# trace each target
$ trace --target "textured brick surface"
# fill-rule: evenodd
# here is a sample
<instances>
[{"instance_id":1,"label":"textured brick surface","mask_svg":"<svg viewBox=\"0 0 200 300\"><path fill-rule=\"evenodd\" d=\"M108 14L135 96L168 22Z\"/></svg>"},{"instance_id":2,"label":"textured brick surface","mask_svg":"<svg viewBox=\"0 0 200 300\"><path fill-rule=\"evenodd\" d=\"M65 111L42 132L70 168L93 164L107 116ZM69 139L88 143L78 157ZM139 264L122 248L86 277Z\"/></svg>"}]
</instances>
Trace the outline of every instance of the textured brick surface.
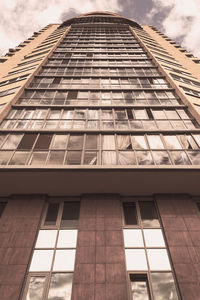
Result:
<instances>
[{"instance_id":1,"label":"textured brick surface","mask_svg":"<svg viewBox=\"0 0 200 300\"><path fill-rule=\"evenodd\" d=\"M31 253L35 240L38 226L40 219L44 201L44 199L40 197L23 197L24 198L16 197L8 199L8 202L4 212L0 220L0 292L0 300L18 300L29 261Z\"/></svg>"},{"instance_id":2,"label":"textured brick surface","mask_svg":"<svg viewBox=\"0 0 200 300\"><path fill-rule=\"evenodd\" d=\"M95 196L93 197L83 197L81 204L79 230L77 246L76 262L74 275L73 294L73 300L113 300L127 300L127 291L126 274L124 248L123 243L122 224L121 205L118 197L114 196Z\"/></svg>"},{"instance_id":3,"label":"textured brick surface","mask_svg":"<svg viewBox=\"0 0 200 300\"><path fill-rule=\"evenodd\" d=\"M195 203L188 195L161 195L157 197L157 202L161 217L172 260L180 290L183 300L200 300L200 228L200 217Z\"/></svg>"}]
</instances>

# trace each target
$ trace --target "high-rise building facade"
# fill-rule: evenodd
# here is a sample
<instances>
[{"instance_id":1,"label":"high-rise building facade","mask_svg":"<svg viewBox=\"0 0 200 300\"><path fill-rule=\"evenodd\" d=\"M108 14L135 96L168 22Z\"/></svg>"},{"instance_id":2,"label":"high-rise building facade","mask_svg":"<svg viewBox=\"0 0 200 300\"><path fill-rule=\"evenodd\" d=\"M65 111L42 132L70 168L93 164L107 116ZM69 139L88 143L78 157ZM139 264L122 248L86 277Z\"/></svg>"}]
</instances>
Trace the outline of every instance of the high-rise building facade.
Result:
<instances>
[{"instance_id":1,"label":"high-rise building facade","mask_svg":"<svg viewBox=\"0 0 200 300\"><path fill-rule=\"evenodd\" d=\"M152 26L143 26L116 14L105 12L93 12L68 20L62 24L50 24L1 58L0 83L0 180L1 184L0 197L0 300L181 300L200 300L200 190L199 185L200 163L200 61Z\"/></svg>"}]
</instances>

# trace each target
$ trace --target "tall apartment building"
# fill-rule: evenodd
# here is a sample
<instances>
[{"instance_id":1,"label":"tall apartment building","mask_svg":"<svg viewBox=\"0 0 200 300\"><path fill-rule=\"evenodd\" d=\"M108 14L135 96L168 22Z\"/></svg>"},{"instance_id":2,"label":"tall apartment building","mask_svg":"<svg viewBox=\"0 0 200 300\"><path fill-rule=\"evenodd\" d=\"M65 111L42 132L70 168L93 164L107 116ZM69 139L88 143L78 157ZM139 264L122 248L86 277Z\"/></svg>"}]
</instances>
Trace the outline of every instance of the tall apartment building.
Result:
<instances>
[{"instance_id":1,"label":"tall apartment building","mask_svg":"<svg viewBox=\"0 0 200 300\"><path fill-rule=\"evenodd\" d=\"M200 295L200 130L199 126L200 92L200 60L151 26L143 26L116 14L105 12L96 12L82 15L60 24L50 24L1 58L0 81L0 184L0 300L7 300L162 300L200 300Z\"/></svg>"}]
</instances>

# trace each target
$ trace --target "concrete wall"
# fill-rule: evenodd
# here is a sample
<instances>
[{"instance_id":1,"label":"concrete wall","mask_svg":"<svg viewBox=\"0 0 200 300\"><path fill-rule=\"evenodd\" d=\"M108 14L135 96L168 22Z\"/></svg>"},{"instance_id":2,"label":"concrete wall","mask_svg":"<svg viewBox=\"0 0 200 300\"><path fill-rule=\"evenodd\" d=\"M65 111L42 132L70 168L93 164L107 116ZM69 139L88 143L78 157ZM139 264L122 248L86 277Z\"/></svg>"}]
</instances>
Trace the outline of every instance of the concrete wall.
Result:
<instances>
[{"instance_id":1,"label":"concrete wall","mask_svg":"<svg viewBox=\"0 0 200 300\"><path fill-rule=\"evenodd\" d=\"M23 197L10 198L0 220L0 300L18 300L19 298L27 268L31 255L32 250L35 240L41 215L44 202L44 198L31 196Z\"/></svg>"},{"instance_id":2,"label":"concrete wall","mask_svg":"<svg viewBox=\"0 0 200 300\"><path fill-rule=\"evenodd\" d=\"M166 195L157 197L157 202L161 217L172 260L174 266L175 272L183 300L200 300L200 217L195 202L188 195Z\"/></svg>"},{"instance_id":3,"label":"concrete wall","mask_svg":"<svg viewBox=\"0 0 200 300\"><path fill-rule=\"evenodd\" d=\"M75 300L126 300L128 299L127 292L125 258L123 242L121 204L118 196L102 196L84 197L81 203L79 230L77 246L76 260L74 277L73 294L72 299Z\"/></svg>"}]
</instances>

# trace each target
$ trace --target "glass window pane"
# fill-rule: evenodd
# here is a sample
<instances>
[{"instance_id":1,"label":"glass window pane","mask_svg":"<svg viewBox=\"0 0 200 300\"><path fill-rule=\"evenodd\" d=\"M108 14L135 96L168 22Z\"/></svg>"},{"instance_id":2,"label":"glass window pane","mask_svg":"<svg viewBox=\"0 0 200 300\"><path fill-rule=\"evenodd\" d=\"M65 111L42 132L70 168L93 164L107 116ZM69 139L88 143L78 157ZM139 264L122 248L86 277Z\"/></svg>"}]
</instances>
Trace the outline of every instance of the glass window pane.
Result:
<instances>
[{"instance_id":1,"label":"glass window pane","mask_svg":"<svg viewBox=\"0 0 200 300\"><path fill-rule=\"evenodd\" d=\"M29 271L31 272L36 271L50 271L52 262L53 254L53 250L35 250L33 254L33 255Z\"/></svg>"},{"instance_id":2,"label":"glass window pane","mask_svg":"<svg viewBox=\"0 0 200 300\"><path fill-rule=\"evenodd\" d=\"M53 248L55 245L57 233L57 230L40 230L38 235L36 243L35 248Z\"/></svg>"},{"instance_id":3,"label":"glass window pane","mask_svg":"<svg viewBox=\"0 0 200 300\"><path fill-rule=\"evenodd\" d=\"M156 227L160 226L157 211L154 202L150 201L139 201L140 212L143 226L146 227Z\"/></svg>"},{"instance_id":4,"label":"glass window pane","mask_svg":"<svg viewBox=\"0 0 200 300\"><path fill-rule=\"evenodd\" d=\"M151 135L147 136L148 141L151 149L163 149L164 147L162 142L160 138L160 136L156 135Z\"/></svg>"},{"instance_id":5,"label":"glass window pane","mask_svg":"<svg viewBox=\"0 0 200 300\"><path fill-rule=\"evenodd\" d=\"M165 141L167 146L167 148L172 149L182 149L182 148L176 136L164 136Z\"/></svg>"},{"instance_id":6,"label":"glass window pane","mask_svg":"<svg viewBox=\"0 0 200 300\"><path fill-rule=\"evenodd\" d=\"M146 247L165 247L165 242L163 237L162 230L160 229L144 229L144 235L145 239Z\"/></svg>"},{"instance_id":7,"label":"glass window pane","mask_svg":"<svg viewBox=\"0 0 200 300\"><path fill-rule=\"evenodd\" d=\"M193 165L200 165L200 153L196 151L189 151L187 152L191 160Z\"/></svg>"},{"instance_id":8,"label":"glass window pane","mask_svg":"<svg viewBox=\"0 0 200 300\"><path fill-rule=\"evenodd\" d=\"M56 225L57 218L58 214L59 207L59 203L50 203L48 206L48 208L45 220L44 225Z\"/></svg>"},{"instance_id":9,"label":"glass window pane","mask_svg":"<svg viewBox=\"0 0 200 300\"><path fill-rule=\"evenodd\" d=\"M138 271L147 270L147 264L146 260L145 251L144 249L125 249L126 263L128 272L130 270Z\"/></svg>"},{"instance_id":10,"label":"glass window pane","mask_svg":"<svg viewBox=\"0 0 200 300\"><path fill-rule=\"evenodd\" d=\"M137 225L138 221L137 223L137 215L136 204L133 202L124 202L123 205L124 217L126 226L127 225Z\"/></svg>"},{"instance_id":11,"label":"glass window pane","mask_svg":"<svg viewBox=\"0 0 200 300\"><path fill-rule=\"evenodd\" d=\"M149 262L150 270L167 270L171 270L170 264L168 256L166 249L147 249L147 254Z\"/></svg>"},{"instance_id":12,"label":"glass window pane","mask_svg":"<svg viewBox=\"0 0 200 300\"><path fill-rule=\"evenodd\" d=\"M113 149L114 151L115 147L115 139L114 135L103 135L102 138L102 149L107 150L111 150Z\"/></svg>"},{"instance_id":13,"label":"glass window pane","mask_svg":"<svg viewBox=\"0 0 200 300\"><path fill-rule=\"evenodd\" d=\"M86 137L85 148L89 150L92 149L97 149L98 145L98 135L86 135Z\"/></svg>"},{"instance_id":14,"label":"glass window pane","mask_svg":"<svg viewBox=\"0 0 200 300\"><path fill-rule=\"evenodd\" d=\"M131 141L130 140L130 136L128 135L117 135L117 141L119 150L120 149L126 149L124 150L132 149Z\"/></svg>"},{"instance_id":15,"label":"glass window pane","mask_svg":"<svg viewBox=\"0 0 200 300\"><path fill-rule=\"evenodd\" d=\"M133 151L119 151L119 164L122 165L135 165L136 163L135 157Z\"/></svg>"},{"instance_id":16,"label":"glass window pane","mask_svg":"<svg viewBox=\"0 0 200 300\"><path fill-rule=\"evenodd\" d=\"M73 277L73 273L53 273L51 277L50 287L48 296L48 300L57 300L55 299L64 300L69 300L71 299L72 283ZM39 299L34 299L37 300Z\"/></svg>"},{"instance_id":17,"label":"glass window pane","mask_svg":"<svg viewBox=\"0 0 200 300\"><path fill-rule=\"evenodd\" d=\"M47 164L57 165L59 164L63 164L64 157L65 153L65 151L51 151L49 156L48 159Z\"/></svg>"},{"instance_id":18,"label":"glass window pane","mask_svg":"<svg viewBox=\"0 0 200 300\"><path fill-rule=\"evenodd\" d=\"M177 300L179 299L177 295L176 289L172 273L152 273L151 275L152 283L152 287L154 296L156 300L164 300L168 299L173 300Z\"/></svg>"},{"instance_id":19,"label":"glass window pane","mask_svg":"<svg viewBox=\"0 0 200 300\"><path fill-rule=\"evenodd\" d=\"M0 154L0 165L6 165L11 156L12 153L13 155L13 152L11 151L1 151Z\"/></svg>"},{"instance_id":20,"label":"glass window pane","mask_svg":"<svg viewBox=\"0 0 200 300\"><path fill-rule=\"evenodd\" d=\"M30 149L32 148L37 136L37 134L25 134L21 140L21 141L18 146L17 149L23 150L21 149L27 150L25 149Z\"/></svg>"},{"instance_id":21,"label":"glass window pane","mask_svg":"<svg viewBox=\"0 0 200 300\"><path fill-rule=\"evenodd\" d=\"M66 146L68 135L55 135L53 141L51 148L56 149L66 149Z\"/></svg>"},{"instance_id":22,"label":"glass window pane","mask_svg":"<svg viewBox=\"0 0 200 300\"><path fill-rule=\"evenodd\" d=\"M65 164L74 165L80 165L81 163L81 156L82 152L80 151L68 151L67 154L66 160Z\"/></svg>"},{"instance_id":23,"label":"glass window pane","mask_svg":"<svg viewBox=\"0 0 200 300\"><path fill-rule=\"evenodd\" d=\"M145 139L145 138L146 137L137 135L135 136L131 136L133 147L135 149L148 149Z\"/></svg>"},{"instance_id":24,"label":"glass window pane","mask_svg":"<svg viewBox=\"0 0 200 300\"><path fill-rule=\"evenodd\" d=\"M102 154L102 164L109 165L115 165L117 163L116 158L116 152L114 151L103 151Z\"/></svg>"},{"instance_id":25,"label":"glass window pane","mask_svg":"<svg viewBox=\"0 0 200 300\"><path fill-rule=\"evenodd\" d=\"M40 164L44 164L46 160L47 154L47 152L34 152L32 155L30 163L31 165L38 164L36 165Z\"/></svg>"},{"instance_id":26,"label":"glass window pane","mask_svg":"<svg viewBox=\"0 0 200 300\"><path fill-rule=\"evenodd\" d=\"M138 162L139 165L150 165L154 164L151 154L149 151L138 151L137 150L136 155Z\"/></svg>"},{"instance_id":27,"label":"glass window pane","mask_svg":"<svg viewBox=\"0 0 200 300\"><path fill-rule=\"evenodd\" d=\"M155 161L156 165L169 165L171 164L167 151L152 151L153 157Z\"/></svg>"},{"instance_id":28,"label":"glass window pane","mask_svg":"<svg viewBox=\"0 0 200 300\"><path fill-rule=\"evenodd\" d=\"M34 149L49 149L49 146L53 135L51 134L40 134L39 138L38 138L35 146Z\"/></svg>"},{"instance_id":29,"label":"glass window pane","mask_svg":"<svg viewBox=\"0 0 200 300\"><path fill-rule=\"evenodd\" d=\"M56 250L55 258L53 267L53 271L73 271L74 269L75 254L75 250Z\"/></svg>"},{"instance_id":30,"label":"glass window pane","mask_svg":"<svg viewBox=\"0 0 200 300\"><path fill-rule=\"evenodd\" d=\"M63 212L61 220L61 227L76 227L78 224L79 215L80 207L80 202L76 201L78 202L64 202Z\"/></svg>"},{"instance_id":31,"label":"glass window pane","mask_svg":"<svg viewBox=\"0 0 200 300\"><path fill-rule=\"evenodd\" d=\"M175 165L189 165L191 164L185 152L181 151L171 151L170 153L173 161Z\"/></svg>"},{"instance_id":32,"label":"glass window pane","mask_svg":"<svg viewBox=\"0 0 200 300\"><path fill-rule=\"evenodd\" d=\"M2 149L16 149L18 144L19 144L20 140L21 140L22 136L21 134L10 134L6 140L2 147Z\"/></svg>"},{"instance_id":33,"label":"glass window pane","mask_svg":"<svg viewBox=\"0 0 200 300\"><path fill-rule=\"evenodd\" d=\"M131 291L132 299L135 300L150 300L149 294L149 290L147 276L146 274L130 274L131 286Z\"/></svg>"},{"instance_id":34,"label":"glass window pane","mask_svg":"<svg viewBox=\"0 0 200 300\"><path fill-rule=\"evenodd\" d=\"M9 165L24 165L26 162L29 155L29 152L24 152L16 151L9 163Z\"/></svg>"},{"instance_id":35,"label":"glass window pane","mask_svg":"<svg viewBox=\"0 0 200 300\"><path fill-rule=\"evenodd\" d=\"M45 283L46 277L44 276L31 276L29 283L28 290L26 297L26 300L42 300L42 298L44 290Z\"/></svg>"},{"instance_id":36,"label":"glass window pane","mask_svg":"<svg viewBox=\"0 0 200 300\"><path fill-rule=\"evenodd\" d=\"M68 149L79 150L77 149L82 149L83 145L83 135L70 135L68 146Z\"/></svg>"},{"instance_id":37,"label":"glass window pane","mask_svg":"<svg viewBox=\"0 0 200 300\"><path fill-rule=\"evenodd\" d=\"M135 109L134 111L136 119L148 119L148 116L145 109Z\"/></svg>"},{"instance_id":38,"label":"glass window pane","mask_svg":"<svg viewBox=\"0 0 200 300\"><path fill-rule=\"evenodd\" d=\"M142 235L142 231L139 229L125 229L123 230L124 236L124 241L125 247L144 247L143 239Z\"/></svg>"},{"instance_id":39,"label":"glass window pane","mask_svg":"<svg viewBox=\"0 0 200 300\"><path fill-rule=\"evenodd\" d=\"M77 237L77 230L60 230L59 233L57 245L58 248L71 248L76 247Z\"/></svg>"}]
</instances>

